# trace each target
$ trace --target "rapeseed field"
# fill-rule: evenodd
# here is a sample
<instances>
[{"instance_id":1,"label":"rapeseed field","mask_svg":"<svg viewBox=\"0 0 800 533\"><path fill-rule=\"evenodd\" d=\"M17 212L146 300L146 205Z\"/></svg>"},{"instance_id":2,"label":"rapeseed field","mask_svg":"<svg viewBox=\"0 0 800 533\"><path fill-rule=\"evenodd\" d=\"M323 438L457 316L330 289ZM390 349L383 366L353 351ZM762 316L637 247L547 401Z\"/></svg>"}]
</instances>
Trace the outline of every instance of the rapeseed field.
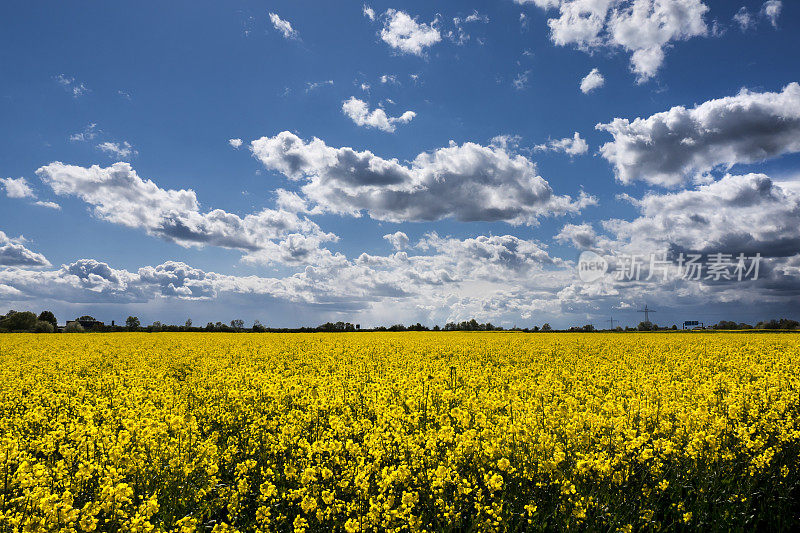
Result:
<instances>
[{"instance_id":1,"label":"rapeseed field","mask_svg":"<svg viewBox=\"0 0 800 533\"><path fill-rule=\"evenodd\" d=\"M790 530L797 526L800 455L800 336L773 334L585 334L435 333L286 334L121 333L72 335L0 335L0 531L214 531L377 531L742 530Z\"/></svg>"}]
</instances>

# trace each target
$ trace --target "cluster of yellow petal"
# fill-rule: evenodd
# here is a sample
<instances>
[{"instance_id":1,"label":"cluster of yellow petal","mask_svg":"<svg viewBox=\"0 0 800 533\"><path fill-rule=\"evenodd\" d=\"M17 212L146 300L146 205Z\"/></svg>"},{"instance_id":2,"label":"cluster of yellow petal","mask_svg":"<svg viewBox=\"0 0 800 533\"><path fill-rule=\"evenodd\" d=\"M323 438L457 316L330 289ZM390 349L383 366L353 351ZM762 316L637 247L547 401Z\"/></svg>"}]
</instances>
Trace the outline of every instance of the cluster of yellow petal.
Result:
<instances>
[{"instance_id":1,"label":"cluster of yellow petal","mask_svg":"<svg viewBox=\"0 0 800 533\"><path fill-rule=\"evenodd\" d=\"M789 334L554 334L423 332L342 334L172 334L0 335L0 531L131 532L192 531L513 531L579 529L618 531L676 529L788 529L797 524L800 493L800 336Z\"/></svg>"}]
</instances>

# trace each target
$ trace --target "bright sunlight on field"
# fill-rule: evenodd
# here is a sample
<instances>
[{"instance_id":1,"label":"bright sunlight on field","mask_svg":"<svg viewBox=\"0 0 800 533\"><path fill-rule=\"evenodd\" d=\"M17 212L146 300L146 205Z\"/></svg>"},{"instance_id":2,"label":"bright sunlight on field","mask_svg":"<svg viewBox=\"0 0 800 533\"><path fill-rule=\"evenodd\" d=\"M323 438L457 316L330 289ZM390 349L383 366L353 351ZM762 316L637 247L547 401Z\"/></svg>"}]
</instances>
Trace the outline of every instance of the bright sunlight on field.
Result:
<instances>
[{"instance_id":1,"label":"bright sunlight on field","mask_svg":"<svg viewBox=\"0 0 800 533\"><path fill-rule=\"evenodd\" d=\"M501 531L582 529L605 530L667 530L686 526L708 530L788 529L797 521L800 442L800 336L773 334L559 334L481 333L247 334L120 334L76 335L0 335L0 531Z\"/></svg>"}]
</instances>

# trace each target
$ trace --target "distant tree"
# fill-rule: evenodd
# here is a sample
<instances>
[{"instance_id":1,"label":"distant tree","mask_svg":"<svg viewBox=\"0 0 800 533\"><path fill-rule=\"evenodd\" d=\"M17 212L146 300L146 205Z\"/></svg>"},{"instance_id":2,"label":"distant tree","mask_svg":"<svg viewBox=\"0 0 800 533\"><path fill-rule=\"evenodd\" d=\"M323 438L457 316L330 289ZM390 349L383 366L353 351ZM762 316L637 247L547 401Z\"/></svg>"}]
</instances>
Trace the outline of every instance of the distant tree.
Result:
<instances>
[{"instance_id":1,"label":"distant tree","mask_svg":"<svg viewBox=\"0 0 800 533\"><path fill-rule=\"evenodd\" d=\"M644 321L639 323L637 327L638 331L652 331L658 327L654 325L654 324L648 321Z\"/></svg>"},{"instance_id":2,"label":"distant tree","mask_svg":"<svg viewBox=\"0 0 800 533\"><path fill-rule=\"evenodd\" d=\"M138 317L134 316L129 316L126 320L126 328L130 331L134 331L139 329L141 325L139 320Z\"/></svg>"},{"instance_id":3,"label":"distant tree","mask_svg":"<svg viewBox=\"0 0 800 533\"><path fill-rule=\"evenodd\" d=\"M252 330L255 332L265 332L268 330L267 329L259 320L255 320L253 326Z\"/></svg>"},{"instance_id":4,"label":"distant tree","mask_svg":"<svg viewBox=\"0 0 800 533\"><path fill-rule=\"evenodd\" d=\"M207 331L213 331L214 329L214 325L212 322L208 322L204 329Z\"/></svg>"},{"instance_id":5,"label":"distant tree","mask_svg":"<svg viewBox=\"0 0 800 533\"><path fill-rule=\"evenodd\" d=\"M594 332L595 330L595 329L594 325L590 324L586 324L588 325L583 326L583 331L586 332Z\"/></svg>"},{"instance_id":6,"label":"distant tree","mask_svg":"<svg viewBox=\"0 0 800 533\"><path fill-rule=\"evenodd\" d=\"M76 321L74 321L67 324L64 330L65 333L79 333L84 332L84 328Z\"/></svg>"},{"instance_id":7,"label":"distant tree","mask_svg":"<svg viewBox=\"0 0 800 533\"><path fill-rule=\"evenodd\" d=\"M93 317L89 315L85 315L78 318L79 321L94 321L97 320Z\"/></svg>"},{"instance_id":8,"label":"distant tree","mask_svg":"<svg viewBox=\"0 0 800 533\"><path fill-rule=\"evenodd\" d=\"M241 319L235 319L230 322L231 327L236 330L240 330L244 328L244 321Z\"/></svg>"},{"instance_id":9,"label":"distant tree","mask_svg":"<svg viewBox=\"0 0 800 533\"><path fill-rule=\"evenodd\" d=\"M54 329L57 328L57 320L54 314L50 311L42 311L38 317L38 320L50 323Z\"/></svg>"},{"instance_id":10,"label":"distant tree","mask_svg":"<svg viewBox=\"0 0 800 533\"><path fill-rule=\"evenodd\" d=\"M159 321L154 321L150 327L149 326L148 330L154 332L159 332L163 330L163 324Z\"/></svg>"},{"instance_id":11,"label":"distant tree","mask_svg":"<svg viewBox=\"0 0 800 533\"><path fill-rule=\"evenodd\" d=\"M459 323L447 322L443 329L445 331L489 331L502 330L502 327L493 325L491 322L483 323L478 323L478 321L473 318L468 321L463 321Z\"/></svg>"},{"instance_id":12,"label":"distant tree","mask_svg":"<svg viewBox=\"0 0 800 533\"><path fill-rule=\"evenodd\" d=\"M356 330L356 327L353 323L339 321L335 323L327 322L321 325L316 328L317 331L334 332L339 332L346 331L351 332Z\"/></svg>"},{"instance_id":13,"label":"distant tree","mask_svg":"<svg viewBox=\"0 0 800 533\"><path fill-rule=\"evenodd\" d=\"M674 331L678 329L677 326L678 325L673 324L671 328L670 329Z\"/></svg>"},{"instance_id":14,"label":"distant tree","mask_svg":"<svg viewBox=\"0 0 800 533\"><path fill-rule=\"evenodd\" d=\"M763 322L759 322L756 326L757 329L784 330L794 330L800 328L800 323L794 320L783 318L779 320L774 319L769 321Z\"/></svg>"},{"instance_id":15,"label":"distant tree","mask_svg":"<svg viewBox=\"0 0 800 533\"><path fill-rule=\"evenodd\" d=\"M549 323L542 324L541 331L545 332L549 332L553 330L552 329Z\"/></svg>"},{"instance_id":16,"label":"distant tree","mask_svg":"<svg viewBox=\"0 0 800 533\"><path fill-rule=\"evenodd\" d=\"M37 318L34 313L28 311L18 312L12 310L0 320L0 330L11 331L31 331L36 326Z\"/></svg>"},{"instance_id":17,"label":"distant tree","mask_svg":"<svg viewBox=\"0 0 800 533\"><path fill-rule=\"evenodd\" d=\"M33 329L34 333L52 333L56 330L52 323L48 322L49 321L38 320L35 325Z\"/></svg>"},{"instance_id":18,"label":"distant tree","mask_svg":"<svg viewBox=\"0 0 800 533\"><path fill-rule=\"evenodd\" d=\"M188 318L185 323L185 328L188 329L192 327L192 322L191 318Z\"/></svg>"}]
</instances>

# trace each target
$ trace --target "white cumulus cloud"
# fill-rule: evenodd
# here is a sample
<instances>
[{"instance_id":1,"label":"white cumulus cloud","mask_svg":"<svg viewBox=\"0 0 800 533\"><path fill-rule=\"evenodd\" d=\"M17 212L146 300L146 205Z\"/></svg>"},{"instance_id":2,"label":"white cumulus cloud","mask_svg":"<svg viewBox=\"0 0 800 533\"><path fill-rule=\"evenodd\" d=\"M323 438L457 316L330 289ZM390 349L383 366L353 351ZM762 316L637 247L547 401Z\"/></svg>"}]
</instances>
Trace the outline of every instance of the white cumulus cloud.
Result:
<instances>
[{"instance_id":1,"label":"white cumulus cloud","mask_svg":"<svg viewBox=\"0 0 800 533\"><path fill-rule=\"evenodd\" d=\"M534 146L534 150L539 151L551 151L565 153L572 156L586 154L588 151L588 144L577 131L572 137L556 140L552 140L547 143Z\"/></svg>"},{"instance_id":2,"label":"white cumulus cloud","mask_svg":"<svg viewBox=\"0 0 800 533\"><path fill-rule=\"evenodd\" d=\"M394 249L400 251L406 249L409 245L409 238L404 232L398 231L392 234L387 234L382 237L390 242Z\"/></svg>"},{"instance_id":3,"label":"white cumulus cloud","mask_svg":"<svg viewBox=\"0 0 800 533\"><path fill-rule=\"evenodd\" d=\"M548 19L551 39L555 44L562 46L572 45L589 52L602 47L622 48L631 54L631 68L640 83L654 77L664 60L664 52L673 42L706 35L708 31L704 17L709 8L702 0L514 0L519 4L533 4L545 10L558 10L558 16Z\"/></svg>"},{"instance_id":4,"label":"white cumulus cloud","mask_svg":"<svg viewBox=\"0 0 800 533\"><path fill-rule=\"evenodd\" d=\"M269 15L270 20L274 28L281 33L287 39L296 39L298 36L297 32L293 28L290 22L281 18L280 16L275 13L270 12Z\"/></svg>"},{"instance_id":5,"label":"white cumulus cloud","mask_svg":"<svg viewBox=\"0 0 800 533\"><path fill-rule=\"evenodd\" d=\"M379 108L370 111L367 103L353 96L342 103L342 112L351 119L356 125L374 128L387 132L394 132L396 128L396 124L404 124L410 122L417 114L412 111L407 111L397 117L389 117L383 109Z\"/></svg>"},{"instance_id":6,"label":"white cumulus cloud","mask_svg":"<svg viewBox=\"0 0 800 533\"><path fill-rule=\"evenodd\" d=\"M626 184L638 180L661 186L676 186L699 174L707 173L717 167L729 167L738 163L751 163L786 154L800 151L800 83L791 83L780 92L755 92L744 89L734 96L711 100L689 109L679 106L646 118L627 119L617 118L609 123L597 125L597 129L607 132L614 136L614 141L604 144L600 150L603 157L613 164L617 179Z\"/></svg>"},{"instance_id":7,"label":"white cumulus cloud","mask_svg":"<svg viewBox=\"0 0 800 533\"><path fill-rule=\"evenodd\" d=\"M0 178L0 183L5 188L6 194L9 198L35 198L35 194L28 184L24 177L18 178Z\"/></svg>"},{"instance_id":8,"label":"white cumulus cloud","mask_svg":"<svg viewBox=\"0 0 800 533\"><path fill-rule=\"evenodd\" d=\"M335 235L322 232L314 222L282 209L266 209L243 217L218 209L202 211L194 190L164 190L150 180L141 179L128 163L119 162L105 168L96 165L88 168L54 162L39 169L36 174L59 195L69 195L78 197L93 207L95 216L112 223L143 230L149 234L185 246L214 246L242 250L249 255L258 254L258 262L302 262L309 258L310 246L337 239ZM301 251L296 245L298 237L292 235L304 237L305 248Z\"/></svg>"},{"instance_id":9,"label":"white cumulus cloud","mask_svg":"<svg viewBox=\"0 0 800 533\"><path fill-rule=\"evenodd\" d=\"M384 14L384 25L380 34L383 41L393 48L401 52L421 56L425 49L441 41L441 33L436 27L436 20L428 24L419 22L404 11L389 9Z\"/></svg>"},{"instance_id":10,"label":"white cumulus cloud","mask_svg":"<svg viewBox=\"0 0 800 533\"><path fill-rule=\"evenodd\" d=\"M606 81L604 77L597 68L593 68L581 81L580 86L580 90L585 94L602 87Z\"/></svg>"}]
</instances>

